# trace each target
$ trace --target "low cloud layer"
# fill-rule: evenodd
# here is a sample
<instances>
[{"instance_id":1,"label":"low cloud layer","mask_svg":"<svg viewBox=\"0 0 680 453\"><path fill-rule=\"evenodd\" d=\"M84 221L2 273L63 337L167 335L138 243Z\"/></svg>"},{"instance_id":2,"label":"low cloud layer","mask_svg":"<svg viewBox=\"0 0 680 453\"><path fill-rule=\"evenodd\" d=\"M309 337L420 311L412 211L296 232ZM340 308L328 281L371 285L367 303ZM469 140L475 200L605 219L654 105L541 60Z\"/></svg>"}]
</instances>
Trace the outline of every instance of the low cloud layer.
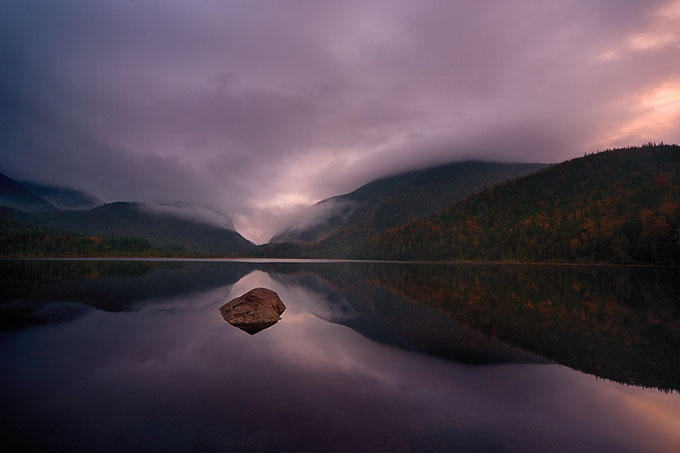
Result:
<instances>
[{"instance_id":1,"label":"low cloud layer","mask_svg":"<svg viewBox=\"0 0 680 453\"><path fill-rule=\"evenodd\" d=\"M174 202L172 203L143 203L138 205L139 209L155 214L170 216L193 220L220 227L225 229L234 230L235 226L230 218L224 214L213 209L197 204L192 204L181 202Z\"/></svg>"},{"instance_id":2,"label":"low cloud layer","mask_svg":"<svg viewBox=\"0 0 680 453\"><path fill-rule=\"evenodd\" d=\"M609 147L655 141L680 142L680 2L631 0L479 2L470 0L433 2L397 1L293 2L124 0L114 2L10 0L0 5L0 170L17 179L75 187L107 201L125 200L198 203L228 214L240 232L253 241L262 242L296 218L299 208L329 196L348 192L371 179L402 170L464 159L555 162Z\"/></svg>"}]
</instances>

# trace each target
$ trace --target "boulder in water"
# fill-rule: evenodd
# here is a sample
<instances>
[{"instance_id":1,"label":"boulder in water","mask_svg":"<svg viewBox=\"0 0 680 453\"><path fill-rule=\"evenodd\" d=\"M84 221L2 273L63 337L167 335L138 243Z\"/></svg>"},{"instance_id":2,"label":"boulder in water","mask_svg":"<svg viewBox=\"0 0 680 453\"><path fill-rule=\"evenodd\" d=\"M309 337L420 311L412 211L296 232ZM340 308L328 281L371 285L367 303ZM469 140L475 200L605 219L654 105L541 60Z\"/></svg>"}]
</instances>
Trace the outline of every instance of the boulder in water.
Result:
<instances>
[{"instance_id":1,"label":"boulder in water","mask_svg":"<svg viewBox=\"0 0 680 453\"><path fill-rule=\"evenodd\" d=\"M220 312L225 320L232 325L239 328L252 335L275 324L281 319L280 315L284 312L286 308L276 292L265 288L256 288L230 301L220 308Z\"/></svg>"}]
</instances>

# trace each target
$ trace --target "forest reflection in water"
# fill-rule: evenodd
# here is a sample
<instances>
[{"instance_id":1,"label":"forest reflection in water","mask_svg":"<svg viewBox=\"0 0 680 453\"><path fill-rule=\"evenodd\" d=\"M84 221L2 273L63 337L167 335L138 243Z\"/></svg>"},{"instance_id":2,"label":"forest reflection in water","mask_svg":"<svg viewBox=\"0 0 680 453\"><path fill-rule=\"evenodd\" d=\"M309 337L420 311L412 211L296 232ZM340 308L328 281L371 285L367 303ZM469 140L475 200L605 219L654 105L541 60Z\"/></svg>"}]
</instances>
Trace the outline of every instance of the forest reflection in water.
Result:
<instances>
[{"instance_id":1,"label":"forest reflection in water","mask_svg":"<svg viewBox=\"0 0 680 453\"><path fill-rule=\"evenodd\" d=\"M320 314L330 321L346 324L368 337L423 351L447 355L447 332L451 319L481 334L477 340L488 337L576 369L615 381L665 389L680 390L680 270L671 268L468 264L354 263L245 263L86 261L0 261L2 285L0 325L5 329L67 315L55 310L39 310L52 301L76 302L107 311L133 310L138 301L204 290L233 283L254 270L262 270L281 282L311 287L335 303L331 315ZM465 362L486 361L484 355L464 357L466 352L461 348L459 359Z\"/></svg>"},{"instance_id":2,"label":"forest reflection in water","mask_svg":"<svg viewBox=\"0 0 680 453\"><path fill-rule=\"evenodd\" d=\"M118 396L137 409L155 404L136 392L152 384L160 399L180 391L187 378L202 388L173 401L179 431L198 422L182 418L194 410L207 416L238 417L223 407L211 407L208 394L224 387L221 377L241 393L256 390L264 393L253 402L231 393L222 396L264 407L249 409L240 422L232 421L241 434L268 407L278 414L298 411L290 406L312 404L307 411L334 410L348 429L359 430L354 443L336 445L351 448L371 446L376 432L363 432L354 410L384 419L382 442L398 448L400 436L412 435L416 446L435 430L432 446L490 447L504 445L510 450L558 446L565 451L581 446L602 449L646 446L655 438L663 448L680 445L680 435L670 435L680 419L679 395L657 392L680 389L680 301L678 269L650 268L467 264L88 261L0 261L1 359L14 367L2 380L4 410L33 413L61 393L53 388L48 395L37 392L35 385L49 378L45 391L78 375L83 387L67 403L72 417L87 418L91 400L116 415L119 402L103 401L94 387L114 375L139 388ZM224 302L259 285L274 288L289 307L278 324L250 337L223 322L218 309ZM228 438L236 447L271 447L246 439L234 440L239 432L220 433L217 425L208 429L214 446ZM567 406L597 404L587 416L574 409L584 420L564 422ZM609 380L655 389L645 390L601 381L548 364L553 362ZM288 433L289 448L321 427L310 425ZM443 429L452 421L440 411L478 425L474 428ZM5 428L15 433L31 433L17 415ZM561 427L537 434L536 427L559 420L567 424ZM629 408L632 429L621 436L621 419ZM278 386L285 395L272 396L261 387ZM423 421L415 424L404 410L420 413ZM334 388L337 398L324 395L323 383ZM362 388L378 392L368 399ZM191 346L199 337L210 343ZM55 416L49 406L38 410ZM267 378L253 376L264 369ZM498 412L504 422L489 415ZM255 364L256 356L267 363Z\"/></svg>"}]
</instances>

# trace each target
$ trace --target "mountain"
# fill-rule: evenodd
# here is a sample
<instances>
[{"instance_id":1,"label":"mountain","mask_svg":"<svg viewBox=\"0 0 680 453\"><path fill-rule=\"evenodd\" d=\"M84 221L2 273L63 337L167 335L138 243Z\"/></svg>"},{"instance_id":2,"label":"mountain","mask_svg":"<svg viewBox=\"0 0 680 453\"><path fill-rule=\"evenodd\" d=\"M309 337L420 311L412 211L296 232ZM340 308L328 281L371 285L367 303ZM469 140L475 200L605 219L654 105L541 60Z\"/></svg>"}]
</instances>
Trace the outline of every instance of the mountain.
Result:
<instances>
[{"instance_id":1,"label":"mountain","mask_svg":"<svg viewBox=\"0 0 680 453\"><path fill-rule=\"evenodd\" d=\"M189 255L230 256L244 256L252 254L255 245L233 230L164 212L140 203L117 202L100 206L91 210L36 212L31 213L19 211L8 207L0 207L0 255L33 255L38 256L67 255L108 256L115 255L164 256Z\"/></svg>"},{"instance_id":2,"label":"mountain","mask_svg":"<svg viewBox=\"0 0 680 453\"><path fill-rule=\"evenodd\" d=\"M680 264L680 148L676 145L649 145L605 151L551 166L537 173L490 188L456 203L448 209L431 217L420 219L385 232L375 238L361 256L365 258L398 259L449 260L457 259L670 264Z\"/></svg>"},{"instance_id":3,"label":"mountain","mask_svg":"<svg viewBox=\"0 0 680 453\"><path fill-rule=\"evenodd\" d=\"M182 202L177 202L168 203L150 203L138 204L142 209L156 214L182 218L198 222L205 223L225 229L235 231L235 226L232 220L226 215L214 209L193 203Z\"/></svg>"},{"instance_id":4,"label":"mountain","mask_svg":"<svg viewBox=\"0 0 680 453\"><path fill-rule=\"evenodd\" d=\"M103 204L103 201L93 196L82 191L66 187L46 185L30 182L21 182L21 185L29 191L47 201L59 209L66 210L79 210L90 209Z\"/></svg>"},{"instance_id":5,"label":"mountain","mask_svg":"<svg viewBox=\"0 0 680 453\"><path fill-rule=\"evenodd\" d=\"M182 202L155 204L124 202L104 204L93 196L74 189L29 183L20 183L0 173L0 254L9 255L136 255L152 256L197 254L215 256L241 256L253 254L254 245L235 231L233 223L227 216L210 208Z\"/></svg>"},{"instance_id":6,"label":"mountain","mask_svg":"<svg viewBox=\"0 0 680 453\"><path fill-rule=\"evenodd\" d=\"M56 207L44 199L32 192L20 183L10 178L3 174L0 174L0 206L5 206L16 209L29 212L34 212L55 211Z\"/></svg>"},{"instance_id":7,"label":"mountain","mask_svg":"<svg viewBox=\"0 0 680 453\"><path fill-rule=\"evenodd\" d=\"M4 257L15 256L33 256L37 257L52 256L81 256L118 257L123 256L132 257L145 256L143 257L188 256L187 252L180 250L165 250L154 247L146 240L132 237L107 237L79 234L51 228L38 224L32 214L18 211L8 207L0 206L0 256Z\"/></svg>"},{"instance_id":8,"label":"mountain","mask_svg":"<svg viewBox=\"0 0 680 453\"><path fill-rule=\"evenodd\" d=\"M80 234L113 237L133 237L146 240L155 247L171 249L181 249L202 254L225 256L241 255L250 251L255 246L235 231L210 224L151 209L142 203L116 202L85 211L59 211L47 213L37 213L33 215L38 224L61 230Z\"/></svg>"},{"instance_id":9,"label":"mountain","mask_svg":"<svg viewBox=\"0 0 680 453\"><path fill-rule=\"evenodd\" d=\"M344 249L365 242L368 238L413 219L434 214L466 196L498 183L534 172L544 168L546 164L500 163L472 161L455 163L408 172L372 181L350 193L323 200L313 207L313 220L289 228L273 236L269 243L284 243L301 244L318 242L321 248L342 254Z\"/></svg>"}]
</instances>

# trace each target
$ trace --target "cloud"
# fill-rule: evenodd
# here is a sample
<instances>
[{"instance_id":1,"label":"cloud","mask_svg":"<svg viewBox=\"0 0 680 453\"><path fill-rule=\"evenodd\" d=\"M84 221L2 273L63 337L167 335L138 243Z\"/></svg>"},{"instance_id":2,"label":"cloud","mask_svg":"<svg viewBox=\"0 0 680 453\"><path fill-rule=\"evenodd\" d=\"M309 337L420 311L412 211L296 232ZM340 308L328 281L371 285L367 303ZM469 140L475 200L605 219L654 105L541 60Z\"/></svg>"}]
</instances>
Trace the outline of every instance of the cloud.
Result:
<instances>
[{"instance_id":1,"label":"cloud","mask_svg":"<svg viewBox=\"0 0 680 453\"><path fill-rule=\"evenodd\" d=\"M278 223L285 226L285 230L279 232L280 234L271 238L270 242L294 242L298 240L297 235L290 234L296 232L307 232L304 236L304 241L313 241L320 240L340 224L344 223L355 211L358 206L355 202L333 198L329 198L310 206L306 205L298 205L293 208L279 213Z\"/></svg>"},{"instance_id":2,"label":"cloud","mask_svg":"<svg viewBox=\"0 0 680 453\"><path fill-rule=\"evenodd\" d=\"M235 230L234 224L228 216L222 213L210 208L196 204L192 204L180 202L173 202L171 203L143 203L138 205L140 209L148 211L152 213L159 214L188 219L197 220L212 225L231 230Z\"/></svg>"},{"instance_id":3,"label":"cloud","mask_svg":"<svg viewBox=\"0 0 680 453\"><path fill-rule=\"evenodd\" d=\"M680 130L674 96L680 71L679 1L636 1L548 2L529 0L513 2L435 1L426 3L407 1L288 2L123 0L114 2L11 0L0 4L0 170L12 177L79 188L108 201L125 200L196 203L230 215L239 231L254 241L265 241L287 223L302 206L352 189L376 177L421 166L470 158L510 161L559 161L603 148L649 141L680 142Z\"/></svg>"}]
</instances>

